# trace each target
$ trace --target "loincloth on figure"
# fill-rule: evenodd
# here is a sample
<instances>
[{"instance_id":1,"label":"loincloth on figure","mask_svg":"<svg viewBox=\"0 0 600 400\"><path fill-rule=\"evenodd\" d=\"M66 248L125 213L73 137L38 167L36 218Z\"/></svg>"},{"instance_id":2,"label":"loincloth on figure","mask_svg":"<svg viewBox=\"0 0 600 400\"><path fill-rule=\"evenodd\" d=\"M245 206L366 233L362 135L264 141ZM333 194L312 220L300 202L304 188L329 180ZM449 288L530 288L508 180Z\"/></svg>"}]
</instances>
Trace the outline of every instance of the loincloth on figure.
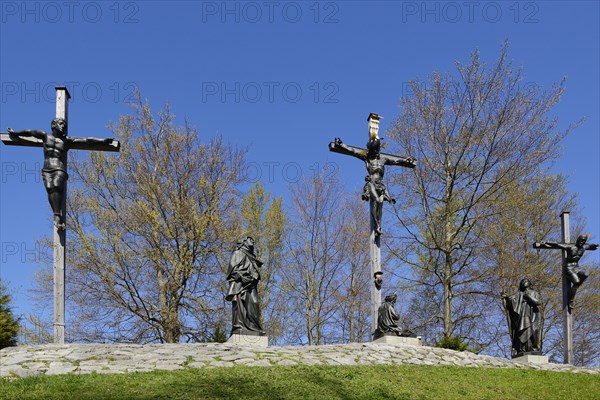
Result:
<instances>
[{"instance_id":1,"label":"loincloth on figure","mask_svg":"<svg viewBox=\"0 0 600 400\"><path fill-rule=\"evenodd\" d=\"M381 179L373 180L368 175L365 178L366 183L363 187L361 198L365 201L370 200L371 194L371 189L370 191L371 184L374 188L375 192L379 195L383 195L385 201L392 202L390 203L395 203L395 199L392 198L388 192L383 182Z\"/></svg>"},{"instance_id":2,"label":"loincloth on figure","mask_svg":"<svg viewBox=\"0 0 600 400\"><path fill-rule=\"evenodd\" d=\"M60 168L43 168L41 171L42 178L44 183L48 185L54 182L55 178L59 177L63 177L64 181L68 180L68 174L64 169Z\"/></svg>"},{"instance_id":3,"label":"loincloth on figure","mask_svg":"<svg viewBox=\"0 0 600 400\"><path fill-rule=\"evenodd\" d=\"M582 271L582 270L579 266L578 262L572 262L566 264L566 270L567 274L575 274L575 275Z\"/></svg>"}]
</instances>

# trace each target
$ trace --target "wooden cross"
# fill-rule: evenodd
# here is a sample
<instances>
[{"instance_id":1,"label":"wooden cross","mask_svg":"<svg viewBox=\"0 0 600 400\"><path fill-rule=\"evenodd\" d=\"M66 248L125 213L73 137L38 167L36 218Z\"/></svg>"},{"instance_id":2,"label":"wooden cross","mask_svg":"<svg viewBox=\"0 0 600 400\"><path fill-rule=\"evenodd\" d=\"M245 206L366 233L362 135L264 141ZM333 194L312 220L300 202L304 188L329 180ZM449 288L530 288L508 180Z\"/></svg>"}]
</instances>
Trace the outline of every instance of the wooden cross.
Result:
<instances>
[{"instance_id":1,"label":"wooden cross","mask_svg":"<svg viewBox=\"0 0 600 400\"><path fill-rule=\"evenodd\" d=\"M363 189L362 199L370 201L370 256L371 276L375 277L371 290L371 311L372 333L377 329L378 310L381 303L381 288L382 282L380 240L382 229L381 223L383 203L385 201L396 203L390 195L383 182L384 171L387 164L412 168L416 166L414 158L397 156L380 152L381 142L378 134L380 115L371 112L368 117L369 129L369 140L367 144L367 149L346 145L338 138L328 144L330 151L359 158L365 162L368 175L365 178L366 183Z\"/></svg>"},{"instance_id":2,"label":"wooden cross","mask_svg":"<svg viewBox=\"0 0 600 400\"><path fill-rule=\"evenodd\" d=\"M53 320L54 344L64 344L65 328L65 268L66 216L67 172L68 150L73 149L119 152L121 144L115 139L75 138L67 136L68 122L68 101L70 96L66 86L56 86L56 117L52 122L52 134L37 130L26 130L16 132L9 128L8 133L0 133L0 138L4 144L9 145L37 147L44 147L44 166L42 170L44 184L48 193L48 197L54 216L54 228L53 232L54 252L53 284L54 288L54 316Z\"/></svg>"},{"instance_id":3,"label":"wooden cross","mask_svg":"<svg viewBox=\"0 0 600 400\"><path fill-rule=\"evenodd\" d=\"M573 357L572 316L573 301L578 288L587 279L588 274L579 268L579 260L586 250L596 250L599 244L586 244L587 239L587 235L580 235L575 243L570 243L569 211L561 213L562 237L562 242L558 243L550 242L537 242L532 245L537 249L558 249L562 250L562 281L563 303L563 363L572 365Z\"/></svg>"}]
</instances>

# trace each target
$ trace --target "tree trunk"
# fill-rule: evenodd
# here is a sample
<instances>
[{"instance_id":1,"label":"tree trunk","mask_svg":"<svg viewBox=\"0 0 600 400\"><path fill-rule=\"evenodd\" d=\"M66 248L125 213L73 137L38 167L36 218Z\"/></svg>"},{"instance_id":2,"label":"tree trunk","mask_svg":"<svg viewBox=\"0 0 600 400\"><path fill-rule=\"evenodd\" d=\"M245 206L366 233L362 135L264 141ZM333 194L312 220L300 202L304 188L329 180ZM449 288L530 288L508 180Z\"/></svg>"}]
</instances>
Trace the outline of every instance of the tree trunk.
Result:
<instances>
[{"instance_id":1,"label":"tree trunk","mask_svg":"<svg viewBox=\"0 0 600 400\"><path fill-rule=\"evenodd\" d=\"M451 253L446 253L444 270L443 289L443 314L444 336L447 338L452 336L453 329L452 314L452 281L451 277L452 265L452 257Z\"/></svg>"},{"instance_id":2,"label":"tree trunk","mask_svg":"<svg viewBox=\"0 0 600 400\"><path fill-rule=\"evenodd\" d=\"M351 273L350 286L350 292L351 296L348 319L349 317L349 342L351 343L356 341L355 328L355 312L356 302L355 279L355 270L353 266Z\"/></svg>"},{"instance_id":3,"label":"tree trunk","mask_svg":"<svg viewBox=\"0 0 600 400\"><path fill-rule=\"evenodd\" d=\"M168 319L169 320L165 321L164 328L165 332L164 335L166 343L178 343L180 338L180 326L178 316L177 307L173 307L167 311L168 313Z\"/></svg>"},{"instance_id":4,"label":"tree trunk","mask_svg":"<svg viewBox=\"0 0 600 400\"><path fill-rule=\"evenodd\" d=\"M312 322L312 307L313 297L312 293L310 277L308 273L308 268L306 268L305 273L305 289L307 297L305 307L306 330L307 332L308 345L313 345Z\"/></svg>"},{"instance_id":5,"label":"tree trunk","mask_svg":"<svg viewBox=\"0 0 600 400\"><path fill-rule=\"evenodd\" d=\"M449 338L452 334L453 330L452 315L452 269L453 265L452 250L453 246L452 241L452 218L453 214L452 205L452 190L453 184L451 175L450 174L451 166L448 162L446 166L445 189L445 228L444 247L445 257L443 278L442 282L443 286L443 315L444 337Z\"/></svg>"},{"instance_id":6,"label":"tree trunk","mask_svg":"<svg viewBox=\"0 0 600 400\"><path fill-rule=\"evenodd\" d=\"M159 268L157 272L157 279L159 290L159 298L160 310L162 333L161 341L169 343L178 343L180 336L180 328L177 309L177 304L169 304L168 298L169 293L162 269Z\"/></svg>"}]
</instances>

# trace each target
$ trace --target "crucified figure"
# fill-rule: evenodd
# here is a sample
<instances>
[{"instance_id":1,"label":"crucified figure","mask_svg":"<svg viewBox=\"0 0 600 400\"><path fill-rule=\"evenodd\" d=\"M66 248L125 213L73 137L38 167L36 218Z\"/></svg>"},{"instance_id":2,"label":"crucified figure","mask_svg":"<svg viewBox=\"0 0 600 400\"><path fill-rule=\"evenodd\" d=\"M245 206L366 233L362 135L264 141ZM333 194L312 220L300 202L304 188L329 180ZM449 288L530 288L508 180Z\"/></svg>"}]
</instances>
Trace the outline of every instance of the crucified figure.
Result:
<instances>
[{"instance_id":1,"label":"crucified figure","mask_svg":"<svg viewBox=\"0 0 600 400\"><path fill-rule=\"evenodd\" d=\"M72 138L67 135L67 123L65 119L61 118L54 118L51 124L51 134L40 130L29 130L15 131L11 128L6 129L11 137L33 137L42 141L44 153L44 163L41 172L44 185L48 194L48 199L54 215L54 221L58 228L64 230L65 228L64 218L62 211L63 198L68 177L66 161L68 150L74 145L84 145L111 144L114 139L80 138Z\"/></svg>"},{"instance_id":2,"label":"crucified figure","mask_svg":"<svg viewBox=\"0 0 600 400\"><path fill-rule=\"evenodd\" d=\"M564 250L566 254L565 261L565 274L571 285L569 293L569 309L573 309L573 303L577 290L585 281L588 277L590 275L579 266L579 261L587 249L592 251L598 249L598 244L587 244L588 235L584 234L580 234L575 243L566 243L540 242L534 243L534 248L541 249L559 249Z\"/></svg>"},{"instance_id":3,"label":"crucified figure","mask_svg":"<svg viewBox=\"0 0 600 400\"><path fill-rule=\"evenodd\" d=\"M335 138L334 142L335 148L344 149L346 154L351 155L364 161L368 174L365 178L366 183L363 188L362 199L366 201L372 200L370 203L370 211L375 223L375 233L379 236L382 232L381 222L382 216L383 202L386 201L395 204L396 200L391 197L384 183L383 179L386 165L397 165L414 168L415 159L411 157L402 157L389 155L381 153L381 141L376 135L372 135L367 145L367 150L358 149L352 146L348 146L343 143L340 138Z\"/></svg>"}]
</instances>

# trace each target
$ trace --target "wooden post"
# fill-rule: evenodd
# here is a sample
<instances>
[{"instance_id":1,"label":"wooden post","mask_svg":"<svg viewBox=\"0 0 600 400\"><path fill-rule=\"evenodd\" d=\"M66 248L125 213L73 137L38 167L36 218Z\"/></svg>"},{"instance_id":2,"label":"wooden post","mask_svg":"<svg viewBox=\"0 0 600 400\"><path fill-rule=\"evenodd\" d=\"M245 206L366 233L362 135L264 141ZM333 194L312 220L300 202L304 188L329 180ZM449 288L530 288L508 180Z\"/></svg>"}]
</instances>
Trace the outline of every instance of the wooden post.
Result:
<instances>
[{"instance_id":1,"label":"wooden post","mask_svg":"<svg viewBox=\"0 0 600 400\"><path fill-rule=\"evenodd\" d=\"M64 344L65 334L65 277L66 255L65 249L66 239L66 210L67 184L65 181L64 193L62 199L62 221L65 226L62 230L57 224L56 218L54 219L53 234L54 259L53 270L54 313L53 320L54 344ZM67 123L65 135L68 133L68 103L70 96L66 87L62 86L56 86L56 118L63 118ZM65 171L67 168L67 162L68 152L65 152Z\"/></svg>"},{"instance_id":2,"label":"wooden post","mask_svg":"<svg viewBox=\"0 0 600 400\"><path fill-rule=\"evenodd\" d=\"M566 251L562 250L562 272L563 318L563 364L572 364L573 360L573 348L572 325L572 311L569 306L571 285L566 274ZM569 213L566 211L561 214L562 238L562 243L570 243L570 236Z\"/></svg>"},{"instance_id":3,"label":"wooden post","mask_svg":"<svg viewBox=\"0 0 600 400\"><path fill-rule=\"evenodd\" d=\"M371 213L370 222L370 267L371 278L375 277L375 273L381 271L381 263L380 259L381 257L380 240L381 236L375 234L376 223L372 214ZM375 285L374 280L371 286L371 335L377 328L378 310L381 304L381 292ZM372 197L369 202L375 201Z\"/></svg>"}]
</instances>

